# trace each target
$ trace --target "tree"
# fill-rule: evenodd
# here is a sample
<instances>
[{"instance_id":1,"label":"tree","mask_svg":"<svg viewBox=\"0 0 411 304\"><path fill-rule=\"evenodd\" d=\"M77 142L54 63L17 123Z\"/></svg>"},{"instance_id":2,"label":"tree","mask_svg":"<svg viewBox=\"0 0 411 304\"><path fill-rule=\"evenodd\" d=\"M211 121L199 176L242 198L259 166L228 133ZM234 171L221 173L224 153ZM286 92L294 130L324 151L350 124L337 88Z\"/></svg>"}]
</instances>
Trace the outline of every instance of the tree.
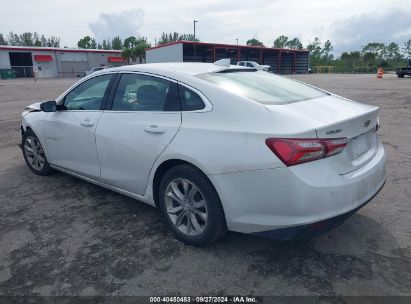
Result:
<instances>
[{"instance_id":1,"label":"tree","mask_svg":"<svg viewBox=\"0 0 411 304\"><path fill-rule=\"evenodd\" d=\"M301 42L298 38L293 38L293 39L288 41L285 43L285 47L291 49L299 49L297 50L303 49L303 46Z\"/></svg>"},{"instance_id":2,"label":"tree","mask_svg":"<svg viewBox=\"0 0 411 304\"><path fill-rule=\"evenodd\" d=\"M130 48L125 48L122 50L121 57L123 58L128 62L126 63L131 63L133 55L132 53L132 49Z\"/></svg>"},{"instance_id":3,"label":"tree","mask_svg":"<svg viewBox=\"0 0 411 304\"><path fill-rule=\"evenodd\" d=\"M20 38L19 38L21 47L22 46L32 46L34 45L33 40L33 34L29 32L25 32L25 33L20 34Z\"/></svg>"},{"instance_id":4,"label":"tree","mask_svg":"<svg viewBox=\"0 0 411 304\"><path fill-rule=\"evenodd\" d=\"M288 40L288 37L283 35L282 35L278 37L274 40L273 47L276 48L285 48L287 44Z\"/></svg>"},{"instance_id":5,"label":"tree","mask_svg":"<svg viewBox=\"0 0 411 304\"><path fill-rule=\"evenodd\" d=\"M43 34L40 38L41 44L42 47L46 47L47 45L47 40Z\"/></svg>"},{"instance_id":6,"label":"tree","mask_svg":"<svg viewBox=\"0 0 411 304\"><path fill-rule=\"evenodd\" d=\"M363 54L367 52L372 53L374 54L376 58L382 59L385 54L385 46L383 43L371 42L373 43L369 43L363 47L361 52L363 53Z\"/></svg>"},{"instance_id":7,"label":"tree","mask_svg":"<svg viewBox=\"0 0 411 304\"><path fill-rule=\"evenodd\" d=\"M361 53L358 51L347 53L349 52L343 52L340 57L341 61L347 66L351 68L355 68L356 64L361 61Z\"/></svg>"},{"instance_id":8,"label":"tree","mask_svg":"<svg viewBox=\"0 0 411 304\"><path fill-rule=\"evenodd\" d=\"M85 36L78 41L77 46L82 49L91 49L93 44L92 42L92 38L89 36Z\"/></svg>"},{"instance_id":9,"label":"tree","mask_svg":"<svg viewBox=\"0 0 411 304\"><path fill-rule=\"evenodd\" d=\"M196 37L194 40L194 35L192 34L180 34L179 37L179 41L198 41L200 40Z\"/></svg>"},{"instance_id":10,"label":"tree","mask_svg":"<svg viewBox=\"0 0 411 304\"><path fill-rule=\"evenodd\" d=\"M320 58L322 53L321 42L319 38L317 37L315 37L313 41L307 46L307 49L310 53L310 57L315 58Z\"/></svg>"},{"instance_id":11,"label":"tree","mask_svg":"<svg viewBox=\"0 0 411 304\"><path fill-rule=\"evenodd\" d=\"M361 53L359 51L355 51L350 53L351 59L351 60L354 68L357 64L357 63L361 61Z\"/></svg>"},{"instance_id":12,"label":"tree","mask_svg":"<svg viewBox=\"0 0 411 304\"><path fill-rule=\"evenodd\" d=\"M246 45L251 46L265 47L264 46L264 44L262 42L255 38L253 38L248 40L247 39Z\"/></svg>"},{"instance_id":13,"label":"tree","mask_svg":"<svg viewBox=\"0 0 411 304\"><path fill-rule=\"evenodd\" d=\"M145 59L145 51L146 45L143 43L138 43L135 48L132 49L132 54L134 58L138 59L140 64L144 61L142 60Z\"/></svg>"},{"instance_id":14,"label":"tree","mask_svg":"<svg viewBox=\"0 0 411 304\"><path fill-rule=\"evenodd\" d=\"M0 45L7 45L8 43L6 39L4 38L3 34L0 33Z\"/></svg>"},{"instance_id":15,"label":"tree","mask_svg":"<svg viewBox=\"0 0 411 304\"><path fill-rule=\"evenodd\" d=\"M111 44L109 40L103 40L102 43L102 49L107 50L111 49Z\"/></svg>"},{"instance_id":16,"label":"tree","mask_svg":"<svg viewBox=\"0 0 411 304\"><path fill-rule=\"evenodd\" d=\"M410 39L404 43L404 47L403 50L406 56L411 56L411 39Z\"/></svg>"},{"instance_id":17,"label":"tree","mask_svg":"<svg viewBox=\"0 0 411 304\"><path fill-rule=\"evenodd\" d=\"M92 38L90 44L90 49L96 49L97 47L97 43L95 38Z\"/></svg>"},{"instance_id":18,"label":"tree","mask_svg":"<svg viewBox=\"0 0 411 304\"><path fill-rule=\"evenodd\" d=\"M112 49L117 50L121 50L123 46L123 44L121 38L118 36L117 36L112 39L112 44L111 42Z\"/></svg>"},{"instance_id":19,"label":"tree","mask_svg":"<svg viewBox=\"0 0 411 304\"><path fill-rule=\"evenodd\" d=\"M60 38L53 36L51 36L51 37L47 39L47 46L50 47L56 47L56 48L60 47Z\"/></svg>"},{"instance_id":20,"label":"tree","mask_svg":"<svg viewBox=\"0 0 411 304\"><path fill-rule=\"evenodd\" d=\"M321 52L322 53L322 57L324 61L328 63L333 60L334 57L332 53L333 49L333 48L332 44L330 40L327 40L324 44L324 46Z\"/></svg>"},{"instance_id":21,"label":"tree","mask_svg":"<svg viewBox=\"0 0 411 304\"><path fill-rule=\"evenodd\" d=\"M341 60L348 61L350 57L348 52L343 52L342 54L341 52L340 58Z\"/></svg>"},{"instance_id":22,"label":"tree","mask_svg":"<svg viewBox=\"0 0 411 304\"><path fill-rule=\"evenodd\" d=\"M151 45L147 42L147 38L146 37L142 37L140 38L135 40L133 39L125 40L125 45L130 46L134 46L129 48L125 47L122 52L122 57L129 63L137 61L138 58L140 64L141 63L145 60L145 49L151 47Z\"/></svg>"},{"instance_id":23,"label":"tree","mask_svg":"<svg viewBox=\"0 0 411 304\"><path fill-rule=\"evenodd\" d=\"M139 61L141 63L146 60L146 54L145 49L146 49L152 46L148 43L146 37L143 37L139 39L137 44L135 54Z\"/></svg>"},{"instance_id":24,"label":"tree","mask_svg":"<svg viewBox=\"0 0 411 304\"><path fill-rule=\"evenodd\" d=\"M179 41L201 41L196 37L194 40L194 35L192 34L180 34L177 32L169 33L163 32L161 35L160 39L158 40L157 45L162 45Z\"/></svg>"},{"instance_id":25,"label":"tree","mask_svg":"<svg viewBox=\"0 0 411 304\"><path fill-rule=\"evenodd\" d=\"M15 46L19 46L21 45L19 35L15 34L11 31L10 32L8 35L8 41L10 45Z\"/></svg>"},{"instance_id":26,"label":"tree","mask_svg":"<svg viewBox=\"0 0 411 304\"><path fill-rule=\"evenodd\" d=\"M402 58L401 54L400 53L400 49L398 44L394 42L391 42L385 49L385 57L388 61L389 60L396 62L400 61Z\"/></svg>"},{"instance_id":27,"label":"tree","mask_svg":"<svg viewBox=\"0 0 411 304\"><path fill-rule=\"evenodd\" d=\"M124 40L124 45L123 43L124 48L128 49L130 48L134 48L137 44L138 41L136 37L132 36L129 37Z\"/></svg>"},{"instance_id":28,"label":"tree","mask_svg":"<svg viewBox=\"0 0 411 304\"><path fill-rule=\"evenodd\" d=\"M37 32L32 33L30 32L25 32L21 34L16 34L11 31L8 35L8 39L6 40L1 33L2 40L1 38L0 44L5 42L6 43L13 46L22 46L39 47L43 46L44 47L48 46L51 47L59 47L60 41L59 37L50 36L52 37L47 38L43 35L39 36Z\"/></svg>"},{"instance_id":29,"label":"tree","mask_svg":"<svg viewBox=\"0 0 411 304\"><path fill-rule=\"evenodd\" d=\"M370 52L367 52L362 54L362 58L364 62L366 65L367 66L373 65L374 64L376 59L376 55L375 54Z\"/></svg>"},{"instance_id":30,"label":"tree","mask_svg":"<svg viewBox=\"0 0 411 304\"><path fill-rule=\"evenodd\" d=\"M43 46L42 45L39 35L38 36L37 32L34 32L33 36L33 40L34 46L39 47Z\"/></svg>"}]
</instances>

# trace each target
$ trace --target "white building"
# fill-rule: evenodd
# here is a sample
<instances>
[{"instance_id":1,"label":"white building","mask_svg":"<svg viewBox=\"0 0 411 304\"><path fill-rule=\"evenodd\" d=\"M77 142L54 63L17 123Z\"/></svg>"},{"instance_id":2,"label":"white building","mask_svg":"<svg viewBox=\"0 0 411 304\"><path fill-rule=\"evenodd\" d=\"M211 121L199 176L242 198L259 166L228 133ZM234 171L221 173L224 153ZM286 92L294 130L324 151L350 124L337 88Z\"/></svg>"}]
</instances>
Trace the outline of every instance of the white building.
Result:
<instances>
[{"instance_id":1,"label":"white building","mask_svg":"<svg viewBox=\"0 0 411 304\"><path fill-rule=\"evenodd\" d=\"M0 70L7 69L11 69L15 72L17 77L33 77L34 71L37 78L66 77L75 77L82 76L84 72L94 67L105 66L114 66L124 64L124 60L121 56L121 51L117 50L78 49L40 47L39 47L0 46Z\"/></svg>"}]
</instances>

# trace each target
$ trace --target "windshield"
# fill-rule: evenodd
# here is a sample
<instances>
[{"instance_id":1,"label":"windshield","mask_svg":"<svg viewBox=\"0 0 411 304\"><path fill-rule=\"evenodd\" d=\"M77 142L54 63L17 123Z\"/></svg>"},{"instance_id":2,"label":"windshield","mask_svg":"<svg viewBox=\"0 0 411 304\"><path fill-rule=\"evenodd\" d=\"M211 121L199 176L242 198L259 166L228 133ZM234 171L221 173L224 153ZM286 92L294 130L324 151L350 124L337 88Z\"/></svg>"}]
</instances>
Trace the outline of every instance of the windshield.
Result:
<instances>
[{"instance_id":1,"label":"windshield","mask_svg":"<svg viewBox=\"0 0 411 304\"><path fill-rule=\"evenodd\" d=\"M251 99L263 104L285 104L310 99L327 96L327 93L290 79L261 71L239 71L229 70L227 71L218 73L214 72L197 75L197 77L204 80L217 85L231 92Z\"/></svg>"}]
</instances>

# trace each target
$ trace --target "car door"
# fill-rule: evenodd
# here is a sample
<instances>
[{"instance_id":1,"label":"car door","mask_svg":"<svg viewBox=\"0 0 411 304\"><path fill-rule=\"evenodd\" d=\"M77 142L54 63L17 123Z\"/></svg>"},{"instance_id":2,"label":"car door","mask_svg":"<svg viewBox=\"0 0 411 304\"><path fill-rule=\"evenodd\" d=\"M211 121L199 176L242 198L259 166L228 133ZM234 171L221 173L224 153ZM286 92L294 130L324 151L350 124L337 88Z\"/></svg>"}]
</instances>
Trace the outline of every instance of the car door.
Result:
<instances>
[{"instance_id":1,"label":"car door","mask_svg":"<svg viewBox=\"0 0 411 304\"><path fill-rule=\"evenodd\" d=\"M46 140L47 152L47 156L50 163L57 166L85 176L98 180L100 177L100 166L95 144L95 132L97 124L102 114L102 105L107 97L113 73L94 77L83 82L67 93L55 112L46 113L44 123L44 132Z\"/></svg>"},{"instance_id":2,"label":"car door","mask_svg":"<svg viewBox=\"0 0 411 304\"><path fill-rule=\"evenodd\" d=\"M105 110L99 122L96 132L96 142L101 168L101 177L103 182L127 191L140 195L144 194L151 169L155 161L175 136L181 124L181 107L178 92L177 83L170 79L139 73L123 73L120 77L114 94L111 99L111 106L109 110Z\"/></svg>"}]
</instances>

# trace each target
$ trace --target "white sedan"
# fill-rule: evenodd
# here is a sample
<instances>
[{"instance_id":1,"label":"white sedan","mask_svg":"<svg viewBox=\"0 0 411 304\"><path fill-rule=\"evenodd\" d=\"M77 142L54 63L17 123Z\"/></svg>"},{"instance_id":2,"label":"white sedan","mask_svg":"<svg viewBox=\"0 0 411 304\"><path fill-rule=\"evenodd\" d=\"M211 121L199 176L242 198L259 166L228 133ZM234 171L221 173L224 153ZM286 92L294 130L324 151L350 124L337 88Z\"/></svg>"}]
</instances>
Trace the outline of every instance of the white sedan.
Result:
<instances>
[{"instance_id":1,"label":"white sedan","mask_svg":"<svg viewBox=\"0 0 411 304\"><path fill-rule=\"evenodd\" d=\"M346 99L305 84L265 72L238 66L201 63L166 63L129 66L102 70L80 80L55 100L31 105L24 111L21 126L23 155L28 166L35 174L48 175L56 169L160 208L166 222L178 239L196 246L208 245L222 237L227 230L253 234L284 240L310 237L337 225L369 201L383 187L385 180L385 152L377 135L378 123L378 108Z\"/></svg>"},{"instance_id":2,"label":"white sedan","mask_svg":"<svg viewBox=\"0 0 411 304\"><path fill-rule=\"evenodd\" d=\"M240 66L253 68L259 70L268 71L266 72L270 71L271 68L270 65L261 65L254 61L240 61L236 64Z\"/></svg>"}]
</instances>

